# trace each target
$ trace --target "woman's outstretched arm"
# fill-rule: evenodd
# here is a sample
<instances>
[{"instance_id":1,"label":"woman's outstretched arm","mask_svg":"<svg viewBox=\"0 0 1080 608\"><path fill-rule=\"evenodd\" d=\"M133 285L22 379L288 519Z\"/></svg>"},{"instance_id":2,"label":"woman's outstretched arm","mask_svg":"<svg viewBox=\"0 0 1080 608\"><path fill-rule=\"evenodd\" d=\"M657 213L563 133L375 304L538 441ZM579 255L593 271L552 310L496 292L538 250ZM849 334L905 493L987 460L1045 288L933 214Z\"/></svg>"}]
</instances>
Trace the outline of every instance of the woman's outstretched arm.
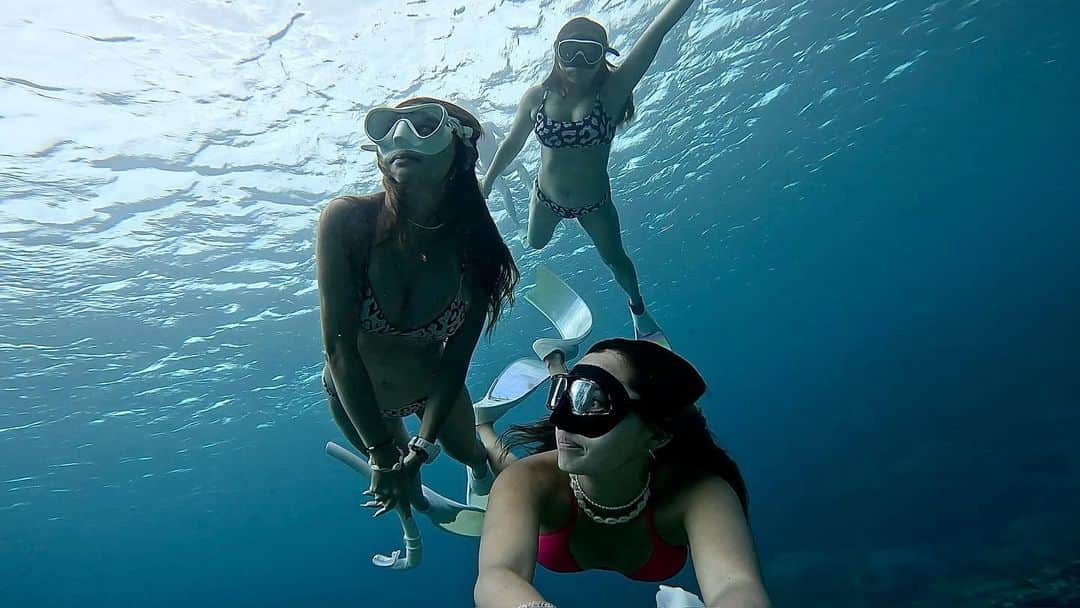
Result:
<instances>
[{"instance_id":1,"label":"woman's outstretched arm","mask_svg":"<svg viewBox=\"0 0 1080 608\"><path fill-rule=\"evenodd\" d=\"M511 608L532 602L543 602L543 597L532 585L537 553L542 485L535 480L543 477L535 458L526 458L513 464L497 477L490 495L481 538L478 577L474 590L474 600L478 608Z\"/></svg>"},{"instance_id":2,"label":"woman's outstretched arm","mask_svg":"<svg viewBox=\"0 0 1080 608\"><path fill-rule=\"evenodd\" d=\"M711 608L767 608L771 606L762 581L749 528L739 500L728 483L717 477L704 479L689 490L684 524L691 550L693 563L705 605Z\"/></svg>"},{"instance_id":3,"label":"woman's outstretched arm","mask_svg":"<svg viewBox=\"0 0 1080 608\"><path fill-rule=\"evenodd\" d=\"M649 25L610 77L607 84L613 98L621 98L628 97L652 64L664 38L689 9L695 0L670 0Z\"/></svg>"}]
</instances>

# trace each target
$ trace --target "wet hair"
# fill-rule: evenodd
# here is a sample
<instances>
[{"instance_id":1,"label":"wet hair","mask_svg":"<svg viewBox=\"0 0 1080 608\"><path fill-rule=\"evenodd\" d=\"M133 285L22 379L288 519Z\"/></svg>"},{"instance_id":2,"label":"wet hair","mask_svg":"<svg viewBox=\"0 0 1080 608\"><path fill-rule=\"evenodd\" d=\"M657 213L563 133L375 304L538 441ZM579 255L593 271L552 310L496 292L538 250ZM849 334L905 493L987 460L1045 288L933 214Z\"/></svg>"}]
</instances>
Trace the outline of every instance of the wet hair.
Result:
<instances>
[{"instance_id":1,"label":"wet hair","mask_svg":"<svg viewBox=\"0 0 1080 608\"><path fill-rule=\"evenodd\" d=\"M519 271L489 212L476 177L477 150L476 143L482 133L481 125L473 115L459 106L443 100L426 97L414 97L399 103L396 107L405 107L427 103L435 103L443 106L449 115L473 130L469 146L455 133L454 138L454 162L448 174L445 196L439 204L440 211L450 211L438 214L447 229L455 238L458 252L463 262L467 279L488 294L487 309L489 318L486 332L490 335L505 306L513 304L514 290L520 277ZM403 227L410 214L407 195L392 177L380 157L379 164L385 196L378 222L378 232L384 238L393 238L401 247L407 243L407 233Z\"/></svg>"},{"instance_id":2,"label":"wet hair","mask_svg":"<svg viewBox=\"0 0 1080 608\"><path fill-rule=\"evenodd\" d=\"M584 36L590 39L596 39L606 47L610 47L606 30L602 25L595 21L586 17L575 17L567 22L560 30L556 38L554 49L553 65L549 75L541 82L544 88L558 92L561 96L566 96L568 91L567 83L558 58L558 45L562 40L579 36ZM617 126L631 121L635 114L635 106L633 93L631 93L621 114L612 118ZM601 87L611 75L614 65L607 59L605 53L605 58L599 69L595 82L597 88Z\"/></svg>"},{"instance_id":3,"label":"wet hair","mask_svg":"<svg viewBox=\"0 0 1080 608\"><path fill-rule=\"evenodd\" d=\"M696 403L706 391L706 382L692 364L673 352L652 342L617 338L597 342L587 353L612 352L623 358L633 371L628 386L641 397L645 405L634 409L646 424L655 429L671 435L671 441L654 451L657 476L656 493L672 494L706 477L719 476L727 482L735 492L747 517L749 513L749 496L744 480L734 460L718 445L707 427L706 419ZM514 425L502 436L506 449L525 448L528 453L533 454L556 449L554 425L546 418L527 425Z\"/></svg>"}]
</instances>

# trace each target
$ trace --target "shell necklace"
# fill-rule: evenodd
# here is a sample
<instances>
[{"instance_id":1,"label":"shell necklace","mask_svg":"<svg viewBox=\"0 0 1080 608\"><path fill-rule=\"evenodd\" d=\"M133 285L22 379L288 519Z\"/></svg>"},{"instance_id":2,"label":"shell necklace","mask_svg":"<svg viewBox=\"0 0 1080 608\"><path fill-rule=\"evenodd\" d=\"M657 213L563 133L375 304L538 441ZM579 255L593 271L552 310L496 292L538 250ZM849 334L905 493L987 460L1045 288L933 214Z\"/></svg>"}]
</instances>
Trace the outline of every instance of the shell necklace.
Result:
<instances>
[{"instance_id":1,"label":"shell necklace","mask_svg":"<svg viewBox=\"0 0 1080 608\"><path fill-rule=\"evenodd\" d=\"M649 472L643 489L635 498L625 504L617 506L609 506L598 503L586 494L581 486L577 474L570 474L570 480L571 488L578 505L594 522L605 525L614 525L626 523L636 518L642 513L648 502L650 497L651 472ZM621 511L627 509L631 509L629 513L618 517L603 516L596 513L592 507L605 511Z\"/></svg>"}]
</instances>

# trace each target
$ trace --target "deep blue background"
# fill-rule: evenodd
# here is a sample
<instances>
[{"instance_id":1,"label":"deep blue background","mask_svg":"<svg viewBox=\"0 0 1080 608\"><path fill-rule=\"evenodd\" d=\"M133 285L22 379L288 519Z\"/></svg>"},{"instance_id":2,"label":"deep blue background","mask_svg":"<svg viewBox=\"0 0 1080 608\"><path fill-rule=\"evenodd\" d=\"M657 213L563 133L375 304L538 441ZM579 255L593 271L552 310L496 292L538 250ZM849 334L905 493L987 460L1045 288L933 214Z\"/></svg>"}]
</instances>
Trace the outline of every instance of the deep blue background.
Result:
<instances>
[{"instance_id":1,"label":"deep blue background","mask_svg":"<svg viewBox=\"0 0 1080 608\"><path fill-rule=\"evenodd\" d=\"M869 100L797 114L814 97L800 92L823 79L854 88L863 72L845 64L819 65L802 73L732 160L678 195L702 204L701 227L720 221L743 229L705 235L684 224L643 246L640 225L669 201L619 200L628 243L675 346L702 369L712 388L704 405L717 435L739 460L750 486L753 524L767 580L777 606L954 605L947 585L969 578L1008 578L1080 556L1080 457L1074 452L1080 417L1077 357L1080 299L1080 208L1075 186L1078 94L1074 3L1049 1L988 4L979 15L988 37L975 45L958 46L944 33L915 66ZM152 499L129 487L86 487L63 519L46 526L25 510L5 511L0 536L0 604L11 606L301 606L467 606L476 574L475 542L427 532L427 563L418 571L385 575L368 566L369 555L398 545L395 525L370 526L361 515L358 477L321 454L322 441L338 436L327 415L315 408L268 430L229 428L230 442L246 447L199 469L199 476L160 482ZM607 573L555 576L541 571L536 582L561 606L646 606L655 588ZM600 313L598 334L628 331L620 297L591 251L568 262L566 277ZM806 166L834 149L818 126L836 113L865 126L814 173ZM96 448L98 461L136 446L153 455L155 439L133 433ZM283 342L274 348L284 365L316 366L319 352ZM1 456L15 467L49 452L51 437L44 435L26 450ZM461 492L462 476L448 465L429 481L449 493ZM491 365L470 377L475 390L487 383ZM697 588L689 569L674 584ZM807 29L788 44L813 40ZM538 414L533 401L517 417ZM801 157L784 153L800 141Z\"/></svg>"}]
</instances>

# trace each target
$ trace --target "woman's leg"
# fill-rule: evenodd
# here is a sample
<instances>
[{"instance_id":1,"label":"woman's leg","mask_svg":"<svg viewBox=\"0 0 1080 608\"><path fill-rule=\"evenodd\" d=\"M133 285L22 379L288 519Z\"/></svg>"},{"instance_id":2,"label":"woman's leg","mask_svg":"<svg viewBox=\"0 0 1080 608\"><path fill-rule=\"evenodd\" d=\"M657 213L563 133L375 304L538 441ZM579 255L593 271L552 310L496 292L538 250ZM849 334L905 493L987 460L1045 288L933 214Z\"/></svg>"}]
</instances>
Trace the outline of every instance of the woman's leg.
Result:
<instances>
[{"instance_id":1,"label":"woman's leg","mask_svg":"<svg viewBox=\"0 0 1080 608\"><path fill-rule=\"evenodd\" d=\"M475 470L482 466L481 472L489 465L496 475L517 459L510 453L503 454L502 445L498 440L491 424L476 425L472 404L467 391L463 391L462 401L457 404L446 422L440 435L440 441L447 453L455 459L468 465ZM460 452L463 457L456 456L451 452Z\"/></svg>"},{"instance_id":2,"label":"woman's leg","mask_svg":"<svg viewBox=\"0 0 1080 608\"><path fill-rule=\"evenodd\" d=\"M550 241L556 227L562 219L557 215L540 200L538 185L534 182L531 195L528 228L528 243L531 248L539 250L546 246Z\"/></svg>"},{"instance_id":3,"label":"woman's leg","mask_svg":"<svg viewBox=\"0 0 1080 608\"><path fill-rule=\"evenodd\" d=\"M616 281L628 295L632 310L642 310L644 306L635 267L625 250L621 235L621 227L617 211L612 201L591 212L578 218L582 226L593 241L601 258L610 269Z\"/></svg>"},{"instance_id":4,"label":"woman's leg","mask_svg":"<svg viewBox=\"0 0 1080 608\"><path fill-rule=\"evenodd\" d=\"M506 450L504 445L500 440L491 423L476 426L477 434L487 453L488 460L496 474L500 473L517 460L517 456Z\"/></svg>"},{"instance_id":5,"label":"woman's leg","mask_svg":"<svg viewBox=\"0 0 1080 608\"><path fill-rule=\"evenodd\" d=\"M467 390L463 390L457 401L452 408L440 432L439 441L447 455L473 469L474 473L487 473L487 453L483 446L478 439L475 430L475 419L472 408L472 404Z\"/></svg>"},{"instance_id":6,"label":"woman's leg","mask_svg":"<svg viewBox=\"0 0 1080 608\"><path fill-rule=\"evenodd\" d=\"M516 225L520 225L520 219L517 214L517 210L515 206L512 194L505 178L498 178L495 185L498 187L502 195L504 202L504 206L511 221Z\"/></svg>"}]
</instances>

